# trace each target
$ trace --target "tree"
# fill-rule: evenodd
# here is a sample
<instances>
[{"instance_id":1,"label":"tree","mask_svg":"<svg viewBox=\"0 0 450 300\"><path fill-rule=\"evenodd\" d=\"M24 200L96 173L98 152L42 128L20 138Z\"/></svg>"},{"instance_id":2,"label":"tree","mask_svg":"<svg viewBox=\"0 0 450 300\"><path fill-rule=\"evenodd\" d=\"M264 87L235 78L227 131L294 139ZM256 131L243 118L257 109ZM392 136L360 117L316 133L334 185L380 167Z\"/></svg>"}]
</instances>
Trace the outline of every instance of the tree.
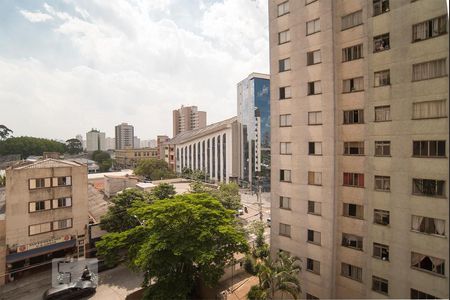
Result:
<instances>
[{"instance_id":1,"label":"tree","mask_svg":"<svg viewBox=\"0 0 450 300\"><path fill-rule=\"evenodd\" d=\"M184 178L191 178L192 173L192 169L191 169L187 167L183 167L182 169L181 176Z\"/></svg>"},{"instance_id":2,"label":"tree","mask_svg":"<svg viewBox=\"0 0 450 300\"><path fill-rule=\"evenodd\" d=\"M129 213L128 209L132 208L133 204L136 205L144 203L149 203L153 200L151 196L148 192L143 192L137 189L126 189L114 197L113 197L111 201L113 205L108 208L108 212L101 218L100 228L109 232L119 232L130 229L140 224L138 219L134 215Z\"/></svg>"},{"instance_id":3,"label":"tree","mask_svg":"<svg viewBox=\"0 0 450 300\"><path fill-rule=\"evenodd\" d=\"M82 152L83 150L82 142L77 139L73 138L66 141L67 148L67 152L70 154L78 154Z\"/></svg>"},{"instance_id":4,"label":"tree","mask_svg":"<svg viewBox=\"0 0 450 300\"><path fill-rule=\"evenodd\" d=\"M176 191L174 185L166 183L161 183L152 189L150 193L153 196L157 199L161 199L160 200L164 199L173 198L173 197L176 193Z\"/></svg>"},{"instance_id":5,"label":"tree","mask_svg":"<svg viewBox=\"0 0 450 300\"><path fill-rule=\"evenodd\" d=\"M194 193L208 193L213 197L219 200L225 208L236 211L242 207L240 194L239 193L239 187L236 183L232 182L227 184L225 183L221 183L218 188L212 188L205 185L199 181L195 181L190 184L190 191Z\"/></svg>"},{"instance_id":6,"label":"tree","mask_svg":"<svg viewBox=\"0 0 450 300\"><path fill-rule=\"evenodd\" d=\"M2 187L6 185L6 176L2 175L0 175L0 187Z\"/></svg>"},{"instance_id":7,"label":"tree","mask_svg":"<svg viewBox=\"0 0 450 300\"><path fill-rule=\"evenodd\" d=\"M98 166L99 164L100 171L104 172L109 170L111 168L112 164L112 160L109 153L104 151L99 150L92 152L92 159L97 162Z\"/></svg>"},{"instance_id":8,"label":"tree","mask_svg":"<svg viewBox=\"0 0 450 300\"><path fill-rule=\"evenodd\" d=\"M169 169L169 165L163 160L152 158L146 159L139 161L137 166L134 171L135 174L147 177L151 180L169 179L175 177L175 174Z\"/></svg>"},{"instance_id":9,"label":"tree","mask_svg":"<svg viewBox=\"0 0 450 300\"><path fill-rule=\"evenodd\" d=\"M10 135L11 133L12 135L13 131L4 125L0 125L0 140L2 140L7 139Z\"/></svg>"},{"instance_id":10,"label":"tree","mask_svg":"<svg viewBox=\"0 0 450 300\"><path fill-rule=\"evenodd\" d=\"M20 154L23 159L31 155L42 156L44 152L51 152L66 153L66 145L62 143L52 140L42 138L28 137L12 137L5 140L0 140L0 155Z\"/></svg>"},{"instance_id":11,"label":"tree","mask_svg":"<svg viewBox=\"0 0 450 300\"><path fill-rule=\"evenodd\" d=\"M236 225L233 212L226 209L217 200L206 194L177 194L173 199L161 200L130 209L141 220L143 225L119 233L105 234L97 245L99 253L108 261L116 259L122 250L126 249L125 258L131 268L145 272L145 276L143 285L146 289L144 299L185 299L193 295L195 284L200 281L209 286L215 285L223 274L226 264L233 259L234 253L247 251L248 247L244 234Z\"/></svg>"},{"instance_id":12,"label":"tree","mask_svg":"<svg viewBox=\"0 0 450 300\"><path fill-rule=\"evenodd\" d=\"M266 224L264 222L260 221L254 221L250 224L249 228L249 232L255 235L255 242L253 250L253 255L257 258L262 258L260 259L266 258L269 254L269 246L265 241L264 233Z\"/></svg>"}]
</instances>

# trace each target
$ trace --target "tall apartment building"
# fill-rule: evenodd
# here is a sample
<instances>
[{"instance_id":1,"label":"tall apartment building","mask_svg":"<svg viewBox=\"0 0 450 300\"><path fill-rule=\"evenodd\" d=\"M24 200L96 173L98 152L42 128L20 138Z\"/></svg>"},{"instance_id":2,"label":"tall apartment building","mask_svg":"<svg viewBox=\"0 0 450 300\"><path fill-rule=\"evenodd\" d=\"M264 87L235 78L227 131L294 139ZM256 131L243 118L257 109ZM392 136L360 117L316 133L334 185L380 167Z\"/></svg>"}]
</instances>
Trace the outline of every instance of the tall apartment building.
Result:
<instances>
[{"instance_id":1,"label":"tall apartment building","mask_svg":"<svg viewBox=\"0 0 450 300\"><path fill-rule=\"evenodd\" d=\"M449 298L449 253L448 114L448 19L445 0L424 1L418 0L356 0L352 1L306 0L269 0L271 86L272 162L272 216L271 239L272 253L283 250L302 258L303 268L301 274L303 298Z\"/></svg>"},{"instance_id":2,"label":"tall apartment building","mask_svg":"<svg viewBox=\"0 0 450 300\"><path fill-rule=\"evenodd\" d=\"M99 150L106 151L105 133L97 130L92 129L92 130L86 133L86 148L88 152L91 152Z\"/></svg>"},{"instance_id":3,"label":"tall apartment building","mask_svg":"<svg viewBox=\"0 0 450 300\"><path fill-rule=\"evenodd\" d=\"M237 84L237 115L240 126L241 133L240 135L241 139L240 144L242 154L241 159L241 163L240 178L251 187L256 183L256 176L261 176L264 182L264 186L268 189L270 182L270 76L265 74L253 73Z\"/></svg>"},{"instance_id":4,"label":"tall apartment building","mask_svg":"<svg viewBox=\"0 0 450 300\"><path fill-rule=\"evenodd\" d=\"M107 150L114 150L115 148L115 138L107 137L105 140L105 142L106 146L105 146Z\"/></svg>"},{"instance_id":5,"label":"tall apartment building","mask_svg":"<svg viewBox=\"0 0 450 300\"><path fill-rule=\"evenodd\" d=\"M202 128L206 126L206 111L198 111L197 106L182 106L181 108L173 111L173 135L174 137L180 133L191 130Z\"/></svg>"},{"instance_id":6,"label":"tall apartment building","mask_svg":"<svg viewBox=\"0 0 450 300\"><path fill-rule=\"evenodd\" d=\"M126 123L122 123L116 126L115 127L115 141L116 147L114 148L118 150L125 149L133 149L134 147L134 128L133 126Z\"/></svg>"}]
</instances>

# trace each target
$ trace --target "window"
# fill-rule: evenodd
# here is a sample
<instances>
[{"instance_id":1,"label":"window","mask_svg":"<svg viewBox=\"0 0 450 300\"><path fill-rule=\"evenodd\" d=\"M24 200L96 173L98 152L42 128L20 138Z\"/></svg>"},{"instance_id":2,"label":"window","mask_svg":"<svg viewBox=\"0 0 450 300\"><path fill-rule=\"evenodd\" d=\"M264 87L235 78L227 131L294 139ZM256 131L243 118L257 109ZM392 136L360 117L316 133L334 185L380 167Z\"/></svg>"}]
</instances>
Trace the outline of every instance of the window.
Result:
<instances>
[{"instance_id":1,"label":"window","mask_svg":"<svg viewBox=\"0 0 450 300\"><path fill-rule=\"evenodd\" d=\"M364 155L364 142L362 141L358 141L360 142L344 142L344 155Z\"/></svg>"},{"instance_id":2,"label":"window","mask_svg":"<svg viewBox=\"0 0 450 300\"><path fill-rule=\"evenodd\" d=\"M372 290L383 294L388 295L388 280L376 276L372 276Z\"/></svg>"},{"instance_id":3,"label":"window","mask_svg":"<svg viewBox=\"0 0 450 300\"><path fill-rule=\"evenodd\" d=\"M438 235L445 236L445 220L433 218L412 215L411 220L411 228L412 230L428 234L434 234Z\"/></svg>"},{"instance_id":4,"label":"window","mask_svg":"<svg viewBox=\"0 0 450 300\"><path fill-rule=\"evenodd\" d=\"M377 243L373 243L373 257L385 261L389 261L389 246L387 245Z\"/></svg>"},{"instance_id":5,"label":"window","mask_svg":"<svg viewBox=\"0 0 450 300\"><path fill-rule=\"evenodd\" d=\"M278 33L278 41L279 45L289 42L290 42L290 31L288 30L281 32Z\"/></svg>"},{"instance_id":6,"label":"window","mask_svg":"<svg viewBox=\"0 0 450 300\"><path fill-rule=\"evenodd\" d=\"M51 187L51 178L38 178L36 179L30 179L29 182L29 189L46 188Z\"/></svg>"},{"instance_id":7,"label":"window","mask_svg":"<svg viewBox=\"0 0 450 300\"><path fill-rule=\"evenodd\" d=\"M29 236L49 232L51 231L51 223L41 223L43 224L30 225L29 228Z\"/></svg>"},{"instance_id":8,"label":"window","mask_svg":"<svg viewBox=\"0 0 450 300\"><path fill-rule=\"evenodd\" d=\"M342 262L341 265L341 275L357 281L362 281L362 268L358 267L345 263Z\"/></svg>"},{"instance_id":9,"label":"window","mask_svg":"<svg viewBox=\"0 0 450 300\"><path fill-rule=\"evenodd\" d=\"M320 18L313 20L307 22L306 25L306 35L309 35L318 32L320 32Z\"/></svg>"},{"instance_id":10,"label":"window","mask_svg":"<svg viewBox=\"0 0 450 300\"><path fill-rule=\"evenodd\" d=\"M341 18L341 30L345 30L356 26L362 24L362 10L360 10L355 12L354 12L342 17Z\"/></svg>"},{"instance_id":11,"label":"window","mask_svg":"<svg viewBox=\"0 0 450 300\"><path fill-rule=\"evenodd\" d=\"M390 46L389 33L387 33L385 34L379 35L374 37L373 40L373 52L379 52L390 49Z\"/></svg>"},{"instance_id":12,"label":"window","mask_svg":"<svg viewBox=\"0 0 450 300\"><path fill-rule=\"evenodd\" d=\"M386 105L388 106L381 106L375 107L375 122L391 121L390 110L390 105Z\"/></svg>"},{"instance_id":13,"label":"window","mask_svg":"<svg viewBox=\"0 0 450 300\"><path fill-rule=\"evenodd\" d=\"M319 298L311 294L307 293L306 294L306 299L309 300L318 300Z\"/></svg>"},{"instance_id":14,"label":"window","mask_svg":"<svg viewBox=\"0 0 450 300\"><path fill-rule=\"evenodd\" d=\"M414 289L411 289L410 299L439 299L438 297L422 292Z\"/></svg>"},{"instance_id":15,"label":"window","mask_svg":"<svg viewBox=\"0 0 450 300\"><path fill-rule=\"evenodd\" d=\"M389 0L373 0L373 16L376 16L389 11Z\"/></svg>"},{"instance_id":16,"label":"window","mask_svg":"<svg viewBox=\"0 0 450 300\"><path fill-rule=\"evenodd\" d=\"M413 66L413 72L412 81L417 81L431 79L441 77L447 75L446 66L446 58L436 60L427 62L415 64Z\"/></svg>"},{"instance_id":17,"label":"window","mask_svg":"<svg viewBox=\"0 0 450 300\"><path fill-rule=\"evenodd\" d=\"M279 72L289 71L291 69L290 62L290 58L287 58L279 60Z\"/></svg>"},{"instance_id":18,"label":"window","mask_svg":"<svg viewBox=\"0 0 450 300\"><path fill-rule=\"evenodd\" d=\"M308 258L307 259L307 270L316 274L320 274L320 263L319 261Z\"/></svg>"},{"instance_id":19,"label":"window","mask_svg":"<svg viewBox=\"0 0 450 300\"><path fill-rule=\"evenodd\" d=\"M292 126L291 114L282 114L284 115L280 115L280 127L288 127Z\"/></svg>"},{"instance_id":20,"label":"window","mask_svg":"<svg viewBox=\"0 0 450 300\"><path fill-rule=\"evenodd\" d=\"M390 149L391 144L390 141L375 141L375 156L390 156L391 154Z\"/></svg>"},{"instance_id":21,"label":"window","mask_svg":"<svg viewBox=\"0 0 450 300\"><path fill-rule=\"evenodd\" d=\"M280 223L279 226L279 235L290 237L291 235L291 226L283 223Z\"/></svg>"},{"instance_id":22,"label":"window","mask_svg":"<svg viewBox=\"0 0 450 300\"><path fill-rule=\"evenodd\" d=\"M312 65L316 64L321 63L321 54L320 50L314 50L316 51L307 52L307 65Z\"/></svg>"},{"instance_id":23,"label":"window","mask_svg":"<svg viewBox=\"0 0 450 300\"><path fill-rule=\"evenodd\" d=\"M321 204L320 202L312 201L308 201L308 214L321 215Z\"/></svg>"},{"instance_id":24,"label":"window","mask_svg":"<svg viewBox=\"0 0 450 300\"><path fill-rule=\"evenodd\" d=\"M308 154L311 155L322 155L322 142L309 142L308 145Z\"/></svg>"},{"instance_id":25,"label":"window","mask_svg":"<svg viewBox=\"0 0 450 300\"><path fill-rule=\"evenodd\" d=\"M280 170L280 181L285 182L291 182L291 170Z\"/></svg>"},{"instance_id":26,"label":"window","mask_svg":"<svg viewBox=\"0 0 450 300\"><path fill-rule=\"evenodd\" d=\"M382 70L384 71L379 71L374 73L374 86L377 87L390 85L390 70Z\"/></svg>"},{"instance_id":27,"label":"window","mask_svg":"<svg viewBox=\"0 0 450 300\"><path fill-rule=\"evenodd\" d=\"M289 142L281 142L280 145L280 154L290 154L288 155L292 154L291 147L291 143Z\"/></svg>"},{"instance_id":28,"label":"window","mask_svg":"<svg viewBox=\"0 0 450 300\"><path fill-rule=\"evenodd\" d=\"M356 77L358 78L354 78L343 80L343 93L357 92L360 91L364 90L364 77Z\"/></svg>"},{"instance_id":29,"label":"window","mask_svg":"<svg viewBox=\"0 0 450 300\"><path fill-rule=\"evenodd\" d=\"M354 110L344 111L344 124L360 124L364 123L364 111L361 109L357 110Z\"/></svg>"},{"instance_id":30,"label":"window","mask_svg":"<svg viewBox=\"0 0 450 300\"><path fill-rule=\"evenodd\" d=\"M343 176L343 185L346 186L360 187L363 188L364 186L364 174L354 173L345 173L344 171Z\"/></svg>"},{"instance_id":31,"label":"window","mask_svg":"<svg viewBox=\"0 0 450 300\"><path fill-rule=\"evenodd\" d=\"M70 228L72 227L72 219L63 219L65 220L61 220L55 221L53 223L53 230L60 230Z\"/></svg>"},{"instance_id":32,"label":"window","mask_svg":"<svg viewBox=\"0 0 450 300\"><path fill-rule=\"evenodd\" d=\"M446 111L446 100L434 100L436 101L431 101L419 102L413 103L413 115L412 119L419 119L440 118L445 117L447 116Z\"/></svg>"},{"instance_id":33,"label":"window","mask_svg":"<svg viewBox=\"0 0 450 300\"><path fill-rule=\"evenodd\" d=\"M351 234L343 233L342 234L342 246L350 248L353 248L357 250L363 250L363 238L359 236Z\"/></svg>"},{"instance_id":34,"label":"window","mask_svg":"<svg viewBox=\"0 0 450 300\"><path fill-rule=\"evenodd\" d=\"M308 228L307 235L307 241L312 243L320 245L321 243L321 233L316 231L310 230Z\"/></svg>"},{"instance_id":35,"label":"window","mask_svg":"<svg viewBox=\"0 0 450 300\"><path fill-rule=\"evenodd\" d=\"M382 225L389 225L390 223L390 212L385 210L375 209L374 210L374 223Z\"/></svg>"},{"instance_id":36,"label":"window","mask_svg":"<svg viewBox=\"0 0 450 300\"><path fill-rule=\"evenodd\" d=\"M413 194L427 196L445 196L444 193L444 187L445 181L441 180L425 179L413 179Z\"/></svg>"},{"instance_id":37,"label":"window","mask_svg":"<svg viewBox=\"0 0 450 300\"><path fill-rule=\"evenodd\" d=\"M437 274L441 275L445 275L445 260L438 258L421 254L419 253L411 252L411 267L416 269L428 271Z\"/></svg>"},{"instance_id":38,"label":"window","mask_svg":"<svg viewBox=\"0 0 450 300\"><path fill-rule=\"evenodd\" d=\"M362 205L353 204L349 203L343 203L343 215L347 217L357 218L359 219L363 219L364 209Z\"/></svg>"},{"instance_id":39,"label":"window","mask_svg":"<svg viewBox=\"0 0 450 300\"><path fill-rule=\"evenodd\" d=\"M322 112L320 111L316 111L314 112L308 112L308 125L321 125L322 123Z\"/></svg>"},{"instance_id":40,"label":"window","mask_svg":"<svg viewBox=\"0 0 450 300\"><path fill-rule=\"evenodd\" d=\"M280 208L285 209L291 209L290 204L290 199L291 199L290 197L286 197L280 196Z\"/></svg>"},{"instance_id":41,"label":"window","mask_svg":"<svg viewBox=\"0 0 450 300\"><path fill-rule=\"evenodd\" d=\"M61 186L70 186L71 184L71 177L69 176L65 177L54 177L53 180L53 185L54 187Z\"/></svg>"},{"instance_id":42,"label":"window","mask_svg":"<svg viewBox=\"0 0 450 300\"><path fill-rule=\"evenodd\" d=\"M282 16L289 13L289 1L285 1L287 2L284 2L278 5L277 9L278 13L278 17Z\"/></svg>"},{"instance_id":43,"label":"window","mask_svg":"<svg viewBox=\"0 0 450 300\"><path fill-rule=\"evenodd\" d=\"M447 33L447 17L448 16L444 15L439 17L416 24L412 26L412 41L415 42L424 40L441 35Z\"/></svg>"},{"instance_id":44,"label":"window","mask_svg":"<svg viewBox=\"0 0 450 300\"><path fill-rule=\"evenodd\" d=\"M445 151L446 141L413 141L413 156L422 157L445 157Z\"/></svg>"},{"instance_id":45,"label":"window","mask_svg":"<svg viewBox=\"0 0 450 300\"><path fill-rule=\"evenodd\" d=\"M62 198L54 199L53 202L53 209L58 208L67 207L71 207L72 205L72 198L68 197L66 198Z\"/></svg>"},{"instance_id":46,"label":"window","mask_svg":"<svg viewBox=\"0 0 450 300\"><path fill-rule=\"evenodd\" d=\"M322 185L322 173L320 172L313 172L309 171L308 174L308 184L311 185Z\"/></svg>"},{"instance_id":47,"label":"window","mask_svg":"<svg viewBox=\"0 0 450 300\"><path fill-rule=\"evenodd\" d=\"M321 81L316 81L312 82L308 82L308 95L313 95L320 94L322 93L321 86Z\"/></svg>"},{"instance_id":48,"label":"window","mask_svg":"<svg viewBox=\"0 0 450 300\"><path fill-rule=\"evenodd\" d=\"M279 98L280 100L287 99L291 98L291 87L289 86L285 86L287 87L280 87L279 90Z\"/></svg>"},{"instance_id":49,"label":"window","mask_svg":"<svg viewBox=\"0 0 450 300\"><path fill-rule=\"evenodd\" d=\"M342 49L342 61L345 62L363 58L363 47L362 43L357 45L345 48Z\"/></svg>"},{"instance_id":50,"label":"window","mask_svg":"<svg viewBox=\"0 0 450 300\"><path fill-rule=\"evenodd\" d=\"M390 191L390 177L388 176L375 176L375 190L382 191Z\"/></svg>"},{"instance_id":51,"label":"window","mask_svg":"<svg viewBox=\"0 0 450 300\"><path fill-rule=\"evenodd\" d=\"M29 213L38 211L47 210L51 209L51 201L49 200L42 200L44 201L29 202Z\"/></svg>"}]
</instances>

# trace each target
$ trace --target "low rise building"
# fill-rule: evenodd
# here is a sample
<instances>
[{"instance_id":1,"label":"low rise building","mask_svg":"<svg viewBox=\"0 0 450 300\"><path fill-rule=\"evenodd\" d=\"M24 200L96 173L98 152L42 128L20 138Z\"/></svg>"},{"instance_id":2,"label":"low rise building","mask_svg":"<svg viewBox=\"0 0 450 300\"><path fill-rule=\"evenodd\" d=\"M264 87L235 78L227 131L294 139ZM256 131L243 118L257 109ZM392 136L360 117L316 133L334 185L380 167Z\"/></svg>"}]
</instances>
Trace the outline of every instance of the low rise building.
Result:
<instances>
[{"instance_id":1,"label":"low rise building","mask_svg":"<svg viewBox=\"0 0 450 300\"><path fill-rule=\"evenodd\" d=\"M104 192L107 197L111 197L115 195L119 192L127 188L134 188L138 182L138 178L135 176L131 176L127 174L123 176L117 176L105 175L104 180Z\"/></svg>"},{"instance_id":2,"label":"low rise building","mask_svg":"<svg viewBox=\"0 0 450 300\"><path fill-rule=\"evenodd\" d=\"M143 148L141 149L124 149L115 151L115 158L116 166L123 169L126 168L135 168L140 160L154 158L159 158L158 153L158 148Z\"/></svg>"}]
</instances>

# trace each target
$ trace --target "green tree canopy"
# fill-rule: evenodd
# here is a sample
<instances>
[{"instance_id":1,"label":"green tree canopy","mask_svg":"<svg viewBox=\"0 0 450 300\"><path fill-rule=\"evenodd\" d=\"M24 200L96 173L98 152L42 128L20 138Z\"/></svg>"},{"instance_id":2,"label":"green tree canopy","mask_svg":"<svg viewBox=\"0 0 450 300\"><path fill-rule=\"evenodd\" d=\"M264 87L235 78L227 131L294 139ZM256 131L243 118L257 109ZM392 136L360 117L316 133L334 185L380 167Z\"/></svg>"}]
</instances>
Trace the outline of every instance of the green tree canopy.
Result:
<instances>
[{"instance_id":1,"label":"green tree canopy","mask_svg":"<svg viewBox=\"0 0 450 300\"><path fill-rule=\"evenodd\" d=\"M8 138L13 132L13 131L4 125L0 125L0 140L2 140Z\"/></svg>"},{"instance_id":2,"label":"green tree canopy","mask_svg":"<svg viewBox=\"0 0 450 300\"><path fill-rule=\"evenodd\" d=\"M105 172L103 171L107 171L111 168L112 164L112 160L110 154L107 152L99 150L92 152L92 159L97 162L98 166L99 164L100 171Z\"/></svg>"},{"instance_id":3,"label":"green tree canopy","mask_svg":"<svg viewBox=\"0 0 450 300\"><path fill-rule=\"evenodd\" d=\"M152 189L150 193L154 197L161 200L164 199L173 198L173 197L176 193L176 191L174 185L166 183L161 183Z\"/></svg>"},{"instance_id":4,"label":"green tree canopy","mask_svg":"<svg viewBox=\"0 0 450 300\"><path fill-rule=\"evenodd\" d=\"M114 233L103 236L101 241L97 243L98 252L109 261L116 259L123 249L130 267L145 272L144 286L146 286L145 299L185 299L191 296L196 283L200 280L210 286L215 285L223 274L225 266L233 257L234 253L247 251L248 247L243 231L237 226L234 216L234 212L226 209L217 200L206 194L185 194L177 195L172 199L156 201L152 204L144 204L139 207L131 208L130 213L135 214L144 224L120 233Z\"/></svg>"},{"instance_id":5,"label":"green tree canopy","mask_svg":"<svg viewBox=\"0 0 450 300\"><path fill-rule=\"evenodd\" d=\"M31 155L42 156L44 152L51 152L66 153L66 145L62 143L52 140L42 138L28 137L12 137L7 139L0 142L0 155L19 154L24 159Z\"/></svg>"},{"instance_id":6,"label":"green tree canopy","mask_svg":"<svg viewBox=\"0 0 450 300\"><path fill-rule=\"evenodd\" d=\"M213 197L219 200L225 208L236 211L242 207L241 201L241 197L239 193L239 187L236 183L232 182L228 183L220 183L218 188L214 188L206 185L199 181L195 181L190 184L190 188L191 192L196 193L208 193Z\"/></svg>"},{"instance_id":7,"label":"green tree canopy","mask_svg":"<svg viewBox=\"0 0 450 300\"><path fill-rule=\"evenodd\" d=\"M83 152L83 147L81 141L80 141L77 139L73 138L66 141L67 148L67 152L70 154L77 154Z\"/></svg>"},{"instance_id":8,"label":"green tree canopy","mask_svg":"<svg viewBox=\"0 0 450 300\"><path fill-rule=\"evenodd\" d=\"M148 159L145 159L138 162L137 166L133 172L137 175L144 176L152 180L157 180L174 178L175 174L169 169L169 165L163 160L152 158Z\"/></svg>"}]
</instances>

